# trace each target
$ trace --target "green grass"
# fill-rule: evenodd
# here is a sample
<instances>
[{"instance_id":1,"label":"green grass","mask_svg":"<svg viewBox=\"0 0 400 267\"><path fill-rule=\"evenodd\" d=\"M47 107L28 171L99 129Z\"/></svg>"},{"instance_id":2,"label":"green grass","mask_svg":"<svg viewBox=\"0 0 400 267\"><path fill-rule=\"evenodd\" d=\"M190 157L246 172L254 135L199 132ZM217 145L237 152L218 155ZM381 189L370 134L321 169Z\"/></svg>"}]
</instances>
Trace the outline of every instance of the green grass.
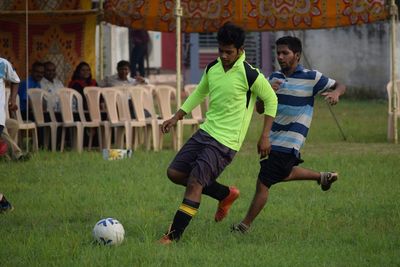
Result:
<instances>
[{"instance_id":1,"label":"green grass","mask_svg":"<svg viewBox=\"0 0 400 267\"><path fill-rule=\"evenodd\" d=\"M165 176L166 168L176 153L168 149L158 153L140 150L135 152L131 159L116 161L104 161L99 152L85 152L80 155L73 152L57 153L42 151L34 155L30 161L19 163L1 161L0 191L4 192L15 207L15 211L0 216L0 266L400 266L400 211L398 198L400 190L399 176L400 168L400 147L386 142L386 104L379 101L342 101L334 110L348 140L343 140L327 107L321 100L316 103L315 114L307 142L302 152L305 162L302 166L318 170L336 170L340 172L340 180L327 192L322 192L316 184L311 182L295 182L278 184L272 188L269 202L252 226L248 235L231 234L229 226L243 218L252 197L258 169L258 162L255 145L259 135L261 117L255 116L243 148L218 180L226 184L234 184L241 189L241 197L234 205L228 218L217 225L213 220L217 203L208 197L204 197L197 215L188 228L180 242L168 247L162 247L155 242L166 229L182 199L183 188L172 184ZM115 217L123 224L126 232L125 242L120 246L111 248L93 245L91 231L95 223L103 217Z\"/></svg>"}]
</instances>

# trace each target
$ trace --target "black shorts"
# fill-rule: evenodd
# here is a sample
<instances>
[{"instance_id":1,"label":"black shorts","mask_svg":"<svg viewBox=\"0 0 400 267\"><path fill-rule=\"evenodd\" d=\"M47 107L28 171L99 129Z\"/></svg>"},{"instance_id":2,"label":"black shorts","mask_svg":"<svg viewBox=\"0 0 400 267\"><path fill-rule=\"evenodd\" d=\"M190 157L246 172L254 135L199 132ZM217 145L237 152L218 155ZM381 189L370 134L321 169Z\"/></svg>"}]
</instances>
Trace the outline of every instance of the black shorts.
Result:
<instances>
[{"instance_id":1,"label":"black shorts","mask_svg":"<svg viewBox=\"0 0 400 267\"><path fill-rule=\"evenodd\" d=\"M207 186L213 183L222 172L232 161L237 151L231 149L220 143L212 137L206 132L200 129L187 141L175 157L169 167L171 169L186 173L190 176L195 177L202 186Z\"/></svg>"},{"instance_id":2,"label":"black shorts","mask_svg":"<svg viewBox=\"0 0 400 267\"><path fill-rule=\"evenodd\" d=\"M275 151L271 151L268 158L264 159L260 161L260 169L259 173L258 178L263 184L269 188L274 184L278 183L282 181L287 177L288 177L294 167L300 164L304 161L292 154Z\"/></svg>"}]
</instances>

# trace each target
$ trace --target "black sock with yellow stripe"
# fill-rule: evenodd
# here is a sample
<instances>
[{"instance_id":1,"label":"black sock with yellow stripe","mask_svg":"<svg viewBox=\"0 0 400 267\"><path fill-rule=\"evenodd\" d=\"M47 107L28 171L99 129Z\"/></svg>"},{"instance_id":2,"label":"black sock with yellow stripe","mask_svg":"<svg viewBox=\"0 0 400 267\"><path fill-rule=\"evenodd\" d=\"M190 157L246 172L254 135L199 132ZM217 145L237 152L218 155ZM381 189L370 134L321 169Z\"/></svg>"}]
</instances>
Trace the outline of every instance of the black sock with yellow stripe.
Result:
<instances>
[{"instance_id":1,"label":"black sock with yellow stripe","mask_svg":"<svg viewBox=\"0 0 400 267\"><path fill-rule=\"evenodd\" d=\"M230 192L229 187L218 183L218 182L215 181L215 182L208 186L204 187L202 193L220 201L224 199L228 196Z\"/></svg>"},{"instance_id":2,"label":"black sock with yellow stripe","mask_svg":"<svg viewBox=\"0 0 400 267\"><path fill-rule=\"evenodd\" d=\"M174 240L179 240L185 229L188 225L193 216L196 214L199 207L200 203L196 202L186 199L185 198L176 213L174 217L172 225L168 234L171 239Z\"/></svg>"}]
</instances>

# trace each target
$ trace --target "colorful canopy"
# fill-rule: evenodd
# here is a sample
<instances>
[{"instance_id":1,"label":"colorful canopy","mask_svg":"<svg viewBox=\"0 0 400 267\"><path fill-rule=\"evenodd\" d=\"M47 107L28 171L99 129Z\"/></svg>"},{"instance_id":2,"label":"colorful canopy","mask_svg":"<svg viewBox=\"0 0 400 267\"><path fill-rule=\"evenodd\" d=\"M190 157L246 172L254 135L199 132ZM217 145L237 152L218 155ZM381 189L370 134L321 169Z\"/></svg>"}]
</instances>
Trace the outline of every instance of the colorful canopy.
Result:
<instances>
[{"instance_id":1,"label":"colorful canopy","mask_svg":"<svg viewBox=\"0 0 400 267\"><path fill-rule=\"evenodd\" d=\"M214 32L226 21L237 23L249 31L267 31L309 29L328 28L367 23L387 19L389 15L388 9L385 5L385 0L263 0L186 0L180 0L183 11L182 24L182 32ZM175 18L174 14L175 0L105 0L105 20L116 25L166 32L175 31Z\"/></svg>"}]
</instances>

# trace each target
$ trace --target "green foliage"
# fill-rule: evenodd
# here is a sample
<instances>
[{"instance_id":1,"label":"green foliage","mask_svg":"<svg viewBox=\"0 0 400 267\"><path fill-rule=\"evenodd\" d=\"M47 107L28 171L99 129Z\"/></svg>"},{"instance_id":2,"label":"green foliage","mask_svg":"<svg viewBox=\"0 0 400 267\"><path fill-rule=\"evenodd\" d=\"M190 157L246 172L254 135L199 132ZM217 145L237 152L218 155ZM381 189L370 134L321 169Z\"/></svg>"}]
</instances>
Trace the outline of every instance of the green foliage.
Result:
<instances>
[{"instance_id":1,"label":"green foliage","mask_svg":"<svg viewBox=\"0 0 400 267\"><path fill-rule=\"evenodd\" d=\"M245 214L252 198L259 165L256 153L256 146L262 122L261 116L255 115L243 148L218 180L225 184L234 184L240 188L241 196L232 209L227 219L217 224L213 220L217 202L207 197L203 197L200 209L179 243L164 248L155 242L165 231L182 199L183 188L169 182L165 174L168 165L175 155L175 151L167 150L156 153L141 150L134 152L132 159L116 161L104 161L99 152L85 152L80 155L73 152L57 153L42 151L34 155L30 161L20 163L1 161L0 188L15 207L15 211L0 216L0 235L1 241L0 266L399 266L400 228L400 209L398 205L400 146L386 143L386 107L384 102L374 101L343 101L333 109L347 138L345 143L325 103L317 100L314 118L306 145L302 152L305 167L318 170L337 170L340 174L340 180L328 191L323 193L315 182L295 182L278 184L271 189L269 202L252 226L248 235L232 234L229 229L231 224L240 221ZM103 217L115 217L124 225L127 237L120 247L111 248L93 245L91 231L95 223ZM169 146L168 137L164 145Z\"/></svg>"}]
</instances>

